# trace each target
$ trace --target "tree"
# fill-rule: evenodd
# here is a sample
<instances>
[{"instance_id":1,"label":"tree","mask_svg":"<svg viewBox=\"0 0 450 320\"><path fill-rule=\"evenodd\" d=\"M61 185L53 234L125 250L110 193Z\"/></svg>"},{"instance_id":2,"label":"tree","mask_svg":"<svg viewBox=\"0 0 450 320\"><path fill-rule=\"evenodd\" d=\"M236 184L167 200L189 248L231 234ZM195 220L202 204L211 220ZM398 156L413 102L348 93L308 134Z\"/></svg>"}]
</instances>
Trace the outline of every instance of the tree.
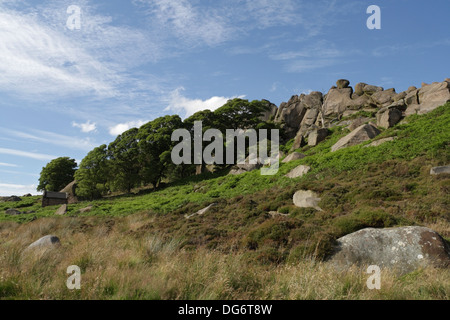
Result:
<instances>
[{"instance_id":1,"label":"tree","mask_svg":"<svg viewBox=\"0 0 450 320\"><path fill-rule=\"evenodd\" d=\"M74 175L76 170L77 164L75 160L68 157L60 157L49 162L42 170L40 175L39 184L37 188L38 191L53 191L57 192L65 187L74 180Z\"/></svg>"},{"instance_id":2,"label":"tree","mask_svg":"<svg viewBox=\"0 0 450 320\"><path fill-rule=\"evenodd\" d=\"M110 186L115 190L126 191L130 193L132 188L140 185L141 181L139 174L140 170L138 158L139 152L137 136L138 130L137 128L133 128L118 136L115 141L109 144L108 149L108 155L110 159L110 172L111 176L110 181Z\"/></svg>"},{"instance_id":3,"label":"tree","mask_svg":"<svg viewBox=\"0 0 450 320\"><path fill-rule=\"evenodd\" d=\"M86 157L82 160L78 170L76 171L75 176L77 183L77 196L81 198L92 200L93 199L100 198L107 190L106 185L108 181L109 167L107 147L105 144L89 152Z\"/></svg>"},{"instance_id":4,"label":"tree","mask_svg":"<svg viewBox=\"0 0 450 320\"><path fill-rule=\"evenodd\" d=\"M181 128L183 124L181 118L177 115L172 116L167 116L156 119L142 126L137 134L139 149L139 154L140 174L141 178L144 183L151 183L156 189L164 176L165 177L170 171L174 169L174 165L171 160L171 151L174 144L171 140L172 134L174 130Z\"/></svg>"}]
</instances>

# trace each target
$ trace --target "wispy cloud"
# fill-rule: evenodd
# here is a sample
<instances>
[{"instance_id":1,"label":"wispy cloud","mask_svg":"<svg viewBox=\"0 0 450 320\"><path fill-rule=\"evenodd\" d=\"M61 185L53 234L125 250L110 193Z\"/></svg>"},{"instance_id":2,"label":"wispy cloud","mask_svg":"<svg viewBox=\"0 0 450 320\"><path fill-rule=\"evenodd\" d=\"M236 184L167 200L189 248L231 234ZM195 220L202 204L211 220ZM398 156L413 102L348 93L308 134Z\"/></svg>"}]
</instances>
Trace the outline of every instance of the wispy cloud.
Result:
<instances>
[{"instance_id":1,"label":"wispy cloud","mask_svg":"<svg viewBox=\"0 0 450 320\"><path fill-rule=\"evenodd\" d=\"M96 144L89 138L81 138L63 135L58 133L50 132L42 130L32 129L32 134L20 131L4 129L2 131L10 135L15 137L24 139L28 141L34 141L66 148L71 149L86 151L91 150Z\"/></svg>"},{"instance_id":2,"label":"wispy cloud","mask_svg":"<svg viewBox=\"0 0 450 320\"><path fill-rule=\"evenodd\" d=\"M206 100L196 99L191 99L184 97L181 93L185 89L181 87L172 92L169 99L169 104L165 111L171 111L180 114L186 118L196 113L196 112L209 109L209 110L213 111L217 109L226 104L228 100L236 98L244 98L245 95L230 97L214 96Z\"/></svg>"},{"instance_id":3,"label":"wispy cloud","mask_svg":"<svg viewBox=\"0 0 450 320\"><path fill-rule=\"evenodd\" d=\"M18 165L14 164L4 163L0 162L0 166L7 167L18 167Z\"/></svg>"},{"instance_id":4,"label":"wispy cloud","mask_svg":"<svg viewBox=\"0 0 450 320\"><path fill-rule=\"evenodd\" d=\"M57 158L58 157L46 154L45 154L30 152L18 150L6 148L0 148L0 154L4 154L22 157L34 159L36 160L47 161Z\"/></svg>"}]
</instances>

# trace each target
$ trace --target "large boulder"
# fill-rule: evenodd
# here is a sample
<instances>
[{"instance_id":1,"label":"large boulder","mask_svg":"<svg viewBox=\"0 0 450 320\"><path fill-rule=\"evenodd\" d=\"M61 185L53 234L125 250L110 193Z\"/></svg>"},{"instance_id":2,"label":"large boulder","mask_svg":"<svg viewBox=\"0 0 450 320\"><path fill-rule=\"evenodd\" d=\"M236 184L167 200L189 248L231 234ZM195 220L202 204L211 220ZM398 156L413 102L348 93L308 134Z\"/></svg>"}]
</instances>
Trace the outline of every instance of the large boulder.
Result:
<instances>
[{"instance_id":1,"label":"large boulder","mask_svg":"<svg viewBox=\"0 0 450 320\"><path fill-rule=\"evenodd\" d=\"M338 141L335 145L332 146L331 151L334 152L341 149L352 146L357 145L374 138L381 133L379 130L370 124L365 124L356 129L346 136Z\"/></svg>"},{"instance_id":2,"label":"large boulder","mask_svg":"<svg viewBox=\"0 0 450 320\"><path fill-rule=\"evenodd\" d=\"M293 197L293 201L294 205L300 208L313 208L319 211L323 211L322 210L318 205L321 200L317 194L312 191L307 190L301 190L297 192L296 192Z\"/></svg>"},{"instance_id":3,"label":"large boulder","mask_svg":"<svg viewBox=\"0 0 450 320\"><path fill-rule=\"evenodd\" d=\"M418 94L420 106L420 109L418 110L418 114L424 114L430 112L439 107L450 101L450 82L444 81L440 83L437 82L426 86L420 89Z\"/></svg>"},{"instance_id":4,"label":"large boulder","mask_svg":"<svg viewBox=\"0 0 450 320\"><path fill-rule=\"evenodd\" d=\"M337 245L334 254L330 257L330 262L340 269L345 269L354 265L363 266L376 265L382 268L388 268L403 273L407 273L413 271L418 268L430 266L439 267L450 267L450 248L444 239L437 233L431 229L420 227L403 227L401 228L377 229L370 228L361 230L343 237L337 240Z\"/></svg>"},{"instance_id":5,"label":"large boulder","mask_svg":"<svg viewBox=\"0 0 450 320\"><path fill-rule=\"evenodd\" d=\"M374 102L376 104L381 107L385 107L388 106L394 102L394 98L397 94L396 95L395 89L387 89L389 90L375 92L371 97L371 98Z\"/></svg>"},{"instance_id":6,"label":"large boulder","mask_svg":"<svg viewBox=\"0 0 450 320\"><path fill-rule=\"evenodd\" d=\"M14 195L12 196L3 198L3 202L19 202L23 200L19 197Z\"/></svg>"},{"instance_id":7,"label":"large boulder","mask_svg":"<svg viewBox=\"0 0 450 320\"><path fill-rule=\"evenodd\" d=\"M266 111L261 115L260 120L262 121L266 121L273 120L276 115L278 111L278 107L274 104L267 100L263 100L267 107L267 111Z\"/></svg>"},{"instance_id":8,"label":"large boulder","mask_svg":"<svg viewBox=\"0 0 450 320\"><path fill-rule=\"evenodd\" d=\"M348 88L350 84L350 81L345 79L339 79L341 80L337 80L336 85L338 89L341 89Z\"/></svg>"},{"instance_id":9,"label":"large boulder","mask_svg":"<svg viewBox=\"0 0 450 320\"><path fill-rule=\"evenodd\" d=\"M308 138L308 145L311 146L317 146L318 144L326 139L328 135L328 129L324 128L320 129L313 130L309 135Z\"/></svg>"},{"instance_id":10,"label":"large boulder","mask_svg":"<svg viewBox=\"0 0 450 320\"><path fill-rule=\"evenodd\" d=\"M283 123L286 135L290 139L294 137L300 126L300 124L307 110L305 106L301 104L301 101L305 95L299 96L294 96L286 103L282 103L279 108L277 114L275 118L275 122L279 123Z\"/></svg>"},{"instance_id":11,"label":"large boulder","mask_svg":"<svg viewBox=\"0 0 450 320\"><path fill-rule=\"evenodd\" d=\"M374 85L369 85L365 83L358 83L355 87L355 94L359 96L363 96L364 94L368 95L372 95L378 92L384 91L385 90L381 87L373 86Z\"/></svg>"},{"instance_id":12,"label":"large boulder","mask_svg":"<svg viewBox=\"0 0 450 320\"><path fill-rule=\"evenodd\" d=\"M60 244L60 240L57 236L51 235L47 235L34 242L30 245L28 246L27 250L34 249L52 249L59 246Z\"/></svg>"},{"instance_id":13,"label":"large boulder","mask_svg":"<svg viewBox=\"0 0 450 320\"><path fill-rule=\"evenodd\" d=\"M377 126L380 127L388 129L389 128L393 127L398 123L399 123L402 118L403 113L399 110L396 108L382 108L377 114Z\"/></svg>"},{"instance_id":14,"label":"large boulder","mask_svg":"<svg viewBox=\"0 0 450 320\"><path fill-rule=\"evenodd\" d=\"M67 196L68 201L68 204L74 204L78 202L78 199L76 195L77 182L75 181L73 181L60 191L62 193L67 193L68 197Z\"/></svg>"},{"instance_id":15,"label":"large boulder","mask_svg":"<svg viewBox=\"0 0 450 320\"><path fill-rule=\"evenodd\" d=\"M229 175L239 175L244 173L253 171L262 168L264 165L261 159L262 158L257 158L255 163L250 163L250 159L251 158L247 157L244 164L238 164L233 167L229 173Z\"/></svg>"}]
</instances>

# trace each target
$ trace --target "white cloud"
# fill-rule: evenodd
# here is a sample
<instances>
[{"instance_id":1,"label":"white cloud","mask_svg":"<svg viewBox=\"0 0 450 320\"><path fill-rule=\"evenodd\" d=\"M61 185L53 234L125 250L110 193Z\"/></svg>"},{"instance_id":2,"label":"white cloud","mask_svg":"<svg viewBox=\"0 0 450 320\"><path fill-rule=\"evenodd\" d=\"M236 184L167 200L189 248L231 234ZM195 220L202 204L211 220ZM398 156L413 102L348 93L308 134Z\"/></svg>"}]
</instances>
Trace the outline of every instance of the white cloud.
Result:
<instances>
[{"instance_id":1,"label":"white cloud","mask_svg":"<svg viewBox=\"0 0 450 320\"><path fill-rule=\"evenodd\" d=\"M19 166L14 164L4 163L0 162L0 166L9 167L17 167Z\"/></svg>"},{"instance_id":2,"label":"white cloud","mask_svg":"<svg viewBox=\"0 0 450 320\"><path fill-rule=\"evenodd\" d=\"M35 195L39 194L36 191L37 186L34 184L28 185L24 185L10 184L0 183L0 196L22 195L30 193L31 194Z\"/></svg>"},{"instance_id":3,"label":"white cloud","mask_svg":"<svg viewBox=\"0 0 450 320\"><path fill-rule=\"evenodd\" d=\"M0 148L0 154L4 154L22 157L30 158L32 159L46 161L56 159L57 157L55 156L44 154L30 152L12 149L6 148Z\"/></svg>"},{"instance_id":4,"label":"white cloud","mask_svg":"<svg viewBox=\"0 0 450 320\"><path fill-rule=\"evenodd\" d=\"M149 121L145 121L140 120L136 121L132 121L124 123L118 124L109 128L109 131L110 135L115 136L117 136L132 128L138 128L147 123Z\"/></svg>"},{"instance_id":5,"label":"white cloud","mask_svg":"<svg viewBox=\"0 0 450 320\"><path fill-rule=\"evenodd\" d=\"M85 122L87 123L79 123L73 122L72 125L73 127L80 128L83 133L88 133L96 131L97 128L96 123L92 123L89 121Z\"/></svg>"},{"instance_id":6,"label":"white cloud","mask_svg":"<svg viewBox=\"0 0 450 320\"><path fill-rule=\"evenodd\" d=\"M210 98L206 100L196 99L190 99L183 96L180 92L184 90L184 88L179 88L173 91L169 99L169 106L164 110L174 112L178 114L184 113L184 118L186 118L196 113L196 112L209 109L209 110L213 111L219 108L228 102L228 100L236 98L244 98L245 95L230 97L215 96Z\"/></svg>"}]
</instances>

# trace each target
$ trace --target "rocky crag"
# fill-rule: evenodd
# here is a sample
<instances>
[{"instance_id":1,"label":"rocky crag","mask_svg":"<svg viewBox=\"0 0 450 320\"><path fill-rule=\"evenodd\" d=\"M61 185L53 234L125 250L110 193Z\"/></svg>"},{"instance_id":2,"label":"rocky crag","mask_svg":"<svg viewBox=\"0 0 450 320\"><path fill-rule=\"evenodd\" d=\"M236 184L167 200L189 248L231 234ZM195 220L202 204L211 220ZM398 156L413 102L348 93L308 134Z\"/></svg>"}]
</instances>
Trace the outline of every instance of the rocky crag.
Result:
<instances>
[{"instance_id":1,"label":"rocky crag","mask_svg":"<svg viewBox=\"0 0 450 320\"><path fill-rule=\"evenodd\" d=\"M281 123L288 139L296 138L292 149L299 149L307 139L309 144L313 146L323 140L327 133L323 129L340 123L347 118L352 119L346 122L352 130L372 120L373 127L390 128L398 123L406 116L414 114L425 114L450 101L450 81L448 77L445 81L428 84L423 83L421 88L411 87L406 91L398 93L392 88L386 90L382 87L361 83L356 84L354 88L350 86L350 81L343 79L337 81L336 85L331 88L327 94L319 92L312 92L308 94L295 95L287 102L283 102L276 111L273 106L265 117L272 116L276 123Z\"/></svg>"}]
</instances>

